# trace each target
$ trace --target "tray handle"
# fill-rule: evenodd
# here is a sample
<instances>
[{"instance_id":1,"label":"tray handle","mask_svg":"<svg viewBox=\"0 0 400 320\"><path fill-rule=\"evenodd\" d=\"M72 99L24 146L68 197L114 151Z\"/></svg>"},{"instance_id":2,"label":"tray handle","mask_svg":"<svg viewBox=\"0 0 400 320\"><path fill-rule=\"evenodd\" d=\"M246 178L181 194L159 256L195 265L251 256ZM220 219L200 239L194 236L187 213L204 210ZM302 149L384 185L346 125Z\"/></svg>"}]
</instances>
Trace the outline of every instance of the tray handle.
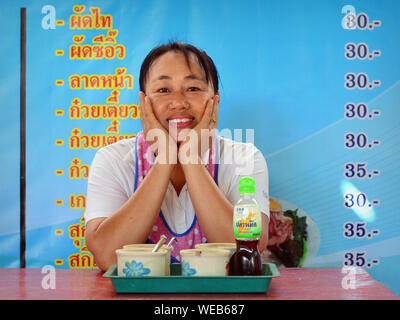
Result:
<instances>
[{"instance_id":1,"label":"tray handle","mask_svg":"<svg viewBox=\"0 0 400 320\"><path fill-rule=\"evenodd\" d=\"M273 277L280 277L280 274L276 265L271 263L267 264L269 265L270 270L272 274L270 275Z\"/></svg>"}]
</instances>

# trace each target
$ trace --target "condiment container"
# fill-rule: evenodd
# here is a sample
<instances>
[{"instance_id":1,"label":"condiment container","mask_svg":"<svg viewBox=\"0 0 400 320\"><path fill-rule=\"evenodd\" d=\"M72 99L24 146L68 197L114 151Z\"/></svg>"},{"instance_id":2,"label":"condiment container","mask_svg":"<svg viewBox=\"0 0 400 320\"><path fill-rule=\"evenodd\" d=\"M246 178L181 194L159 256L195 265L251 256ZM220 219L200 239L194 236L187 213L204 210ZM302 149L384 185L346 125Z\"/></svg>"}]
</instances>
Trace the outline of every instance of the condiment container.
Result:
<instances>
[{"instance_id":1,"label":"condiment container","mask_svg":"<svg viewBox=\"0 0 400 320\"><path fill-rule=\"evenodd\" d=\"M229 250L219 249L189 249L185 250L181 250L180 253L182 259L181 266L182 272L182 276L223 276L227 275L227 267L229 260L231 254Z\"/></svg>"},{"instance_id":2,"label":"condiment container","mask_svg":"<svg viewBox=\"0 0 400 320\"><path fill-rule=\"evenodd\" d=\"M196 250L197 249L204 249L202 250L211 249L220 249L229 250L230 252L230 257L236 250L236 243L203 243L195 245Z\"/></svg>"},{"instance_id":3,"label":"condiment container","mask_svg":"<svg viewBox=\"0 0 400 320\"><path fill-rule=\"evenodd\" d=\"M156 276L167 276L167 260L169 256L169 251L165 249L160 248L157 252L151 252L151 249L141 248L136 248L134 249L117 249L116 252L117 256L117 260L118 276L127 277Z\"/></svg>"},{"instance_id":4,"label":"condiment container","mask_svg":"<svg viewBox=\"0 0 400 320\"><path fill-rule=\"evenodd\" d=\"M130 244L128 245L124 245L122 249L133 250L140 248L141 249L145 249L151 251L155 246L155 244ZM160 249L164 249L168 251L168 253L166 256L166 275L170 275L170 268L171 256L171 252L173 248L172 246L163 245Z\"/></svg>"}]
</instances>

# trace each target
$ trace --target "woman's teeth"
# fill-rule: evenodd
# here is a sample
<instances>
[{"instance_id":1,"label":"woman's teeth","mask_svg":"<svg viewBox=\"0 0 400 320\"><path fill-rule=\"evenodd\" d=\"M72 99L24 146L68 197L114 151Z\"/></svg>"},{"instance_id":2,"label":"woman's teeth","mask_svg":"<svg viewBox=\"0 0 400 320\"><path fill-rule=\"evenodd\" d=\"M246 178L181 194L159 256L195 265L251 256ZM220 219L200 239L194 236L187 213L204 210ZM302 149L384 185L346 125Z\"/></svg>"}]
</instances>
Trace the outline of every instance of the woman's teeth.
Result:
<instances>
[{"instance_id":1,"label":"woman's teeth","mask_svg":"<svg viewBox=\"0 0 400 320\"><path fill-rule=\"evenodd\" d=\"M168 123L184 123L192 121L192 119L173 119L168 121L170 122Z\"/></svg>"}]
</instances>

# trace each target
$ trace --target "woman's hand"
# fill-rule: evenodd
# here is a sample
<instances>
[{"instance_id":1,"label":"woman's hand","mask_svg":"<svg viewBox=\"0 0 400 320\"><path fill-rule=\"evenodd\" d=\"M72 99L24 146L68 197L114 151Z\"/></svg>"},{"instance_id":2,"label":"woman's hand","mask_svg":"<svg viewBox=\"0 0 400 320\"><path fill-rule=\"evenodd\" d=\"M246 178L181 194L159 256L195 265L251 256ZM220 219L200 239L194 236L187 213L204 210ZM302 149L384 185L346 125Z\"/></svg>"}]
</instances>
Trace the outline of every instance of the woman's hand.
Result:
<instances>
[{"instance_id":1,"label":"woman's hand","mask_svg":"<svg viewBox=\"0 0 400 320\"><path fill-rule=\"evenodd\" d=\"M144 92L140 91L139 94L139 100L140 116L142 124L145 141L149 144L155 154L162 164L177 164L177 142L173 139L165 128L161 124L155 116L152 105L151 100Z\"/></svg>"},{"instance_id":2,"label":"woman's hand","mask_svg":"<svg viewBox=\"0 0 400 320\"><path fill-rule=\"evenodd\" d=\"M178 159L181 164L195 163L196 164L201 162L202 156L215 142L216 134L216 129L218 121L219 93L208 100L202 119L193 129L184 129L178 133L178 141L183 141L179 144L178 153Z\"/></svg>"}]
</instances>

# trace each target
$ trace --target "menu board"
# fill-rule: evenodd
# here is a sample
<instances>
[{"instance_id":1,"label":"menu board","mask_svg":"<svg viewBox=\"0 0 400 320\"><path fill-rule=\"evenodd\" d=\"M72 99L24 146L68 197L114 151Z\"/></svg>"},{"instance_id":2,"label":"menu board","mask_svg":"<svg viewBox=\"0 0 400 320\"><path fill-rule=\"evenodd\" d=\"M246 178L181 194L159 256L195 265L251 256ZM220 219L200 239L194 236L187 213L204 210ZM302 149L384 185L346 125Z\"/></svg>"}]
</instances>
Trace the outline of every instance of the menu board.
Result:
<instances>
[{"instance_id":1,"label":"menu board","mask_svg":"<svg viewBox=\"0 0 400 320\"><path fill-rule=\"evenodd\" d=\"M245 141L245 130L254 130L253 142L265 157L269 172L269 194L284 210L297 210L298 216L306 216L309 228L308 253L304 266L341 266L345 277L347 267L361 266L395 292L400 294L400 282L394 272L400 262L400 223L397 199L400 186L399 158L400 152L400 70L398 33L400 29L400 1L306 1L288 0L276 2L260 0L245 1L155 1L60 1L16 1L1 1L2 46L0 51L1 79L0 95L3 124L0 134L3 159L0 222L0 267L19 267L21 262L21 161L25 164L25 267L37 269L50 264L57 268L96 268L93 257L86 247L84 214L88 176L92 160L99 149L120 140L134 138L141 128L138 92L138 80L141 63L151 49L170 40L190 43L206 51L216 64L221 82L218 131L227 138ZM25 65L25 131L21 138L21 65ZM26 58L21 59L21 42L25 38ZM23 158L19 142L23 137L26 144ZM24 37L21 32L22 21L26 28Z\"/></svg>"}]
</instances>

